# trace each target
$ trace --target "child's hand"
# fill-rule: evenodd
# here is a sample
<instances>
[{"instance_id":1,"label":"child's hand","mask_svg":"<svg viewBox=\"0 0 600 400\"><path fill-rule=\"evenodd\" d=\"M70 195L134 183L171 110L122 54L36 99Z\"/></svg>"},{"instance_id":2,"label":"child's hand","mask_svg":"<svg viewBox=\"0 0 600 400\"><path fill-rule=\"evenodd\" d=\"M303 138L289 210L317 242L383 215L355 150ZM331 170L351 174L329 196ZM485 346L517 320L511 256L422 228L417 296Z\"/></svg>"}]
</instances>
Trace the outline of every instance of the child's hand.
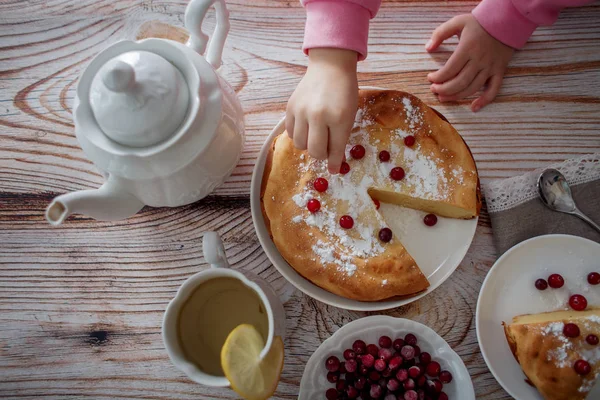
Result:
<instances>
[{"instance_id":1,"label":"child's hand","mask_svg":"<svg viewBox=\"0 0 600 400\"><path fill-rule=\"evenodd\" d=\"M293 139L295 147L303 150L308 148L309 155L314 158L322 160L328 159L328 168L331 173L338 173L345 154L345 149L357 110L358 96L358 86L356 70L357 60L357 53L353 51L337 49L320 49L316 48L309 51L309 62L307 71L288 102L286 117L286 128L289 136Z\"/></svg>"},{"instance_id":2,"label":"child's hand","mask_svg":"<svg viewBox=\"0 0 600 400\"><path fill-rule=\"evenodd\" d=\"M459 36L459 43L456 49L444 66L437 71L428 74L429 81L433 83L431 87L432 92L438 94L440 102L453 101L467 97L475 93L487 83L487 86L481 95L471 103L471 109L475 112L493 101L501 87L504 74L508 64L512 57L514 50L494 38L486 32L471 14L464 14L453 18L436 28L426 46L426 51L431 52L437 49L443 41L455 35Z\"/></svg>"}]
</instances>

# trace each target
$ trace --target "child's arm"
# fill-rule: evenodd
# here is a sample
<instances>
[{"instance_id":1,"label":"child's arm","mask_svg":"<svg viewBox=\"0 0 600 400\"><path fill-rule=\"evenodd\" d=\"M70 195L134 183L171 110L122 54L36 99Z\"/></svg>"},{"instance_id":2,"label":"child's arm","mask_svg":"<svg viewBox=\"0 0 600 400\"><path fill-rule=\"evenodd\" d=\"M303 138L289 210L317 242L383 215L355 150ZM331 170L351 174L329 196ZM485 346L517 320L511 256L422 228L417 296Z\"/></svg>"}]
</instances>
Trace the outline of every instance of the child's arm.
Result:
<instances>
[{"instance_id":1,"label":"child's arm","mask_svg":"<svg viewBox=\"0 0 600 400\"><path fill-rule=\"evenodd\" d=\"M286 117L286 130L298 149L307 149L311 157L328 160L328 168L331 173L338 173L345 154L345 148L353 123L358 103L358 85L356 73L357 61L366 58L367 48L369 21L378 11L380 0L303 0L302 4L306 7L307 18L303 48L309 59L307 71L288 102Z\"/></svg>"},{"instance_id":2,"label":"child's arm","mask_svg":"<svg viewBox=\"0 0 600 400\"><path fill-rule=\"evenodd\" d=\"M431 90L439 96L439 101L454 101L474 94L487 83L486 87L481 96L474 100L471 105L472 110L476 111L493 101L500 89L505 71L515 49L522 48L537 27L541 25L550 25L554 23L562 9L569 6L581 6L592 2L594 0L483 0L470 14L460 15L439 26L433 33L431 39L426 46L427 51L435 51L443 41L457 34L460 38L457 48L445 65L437 71L429 74L428 79L432 82Z\"/></svg>"}]
</instances>

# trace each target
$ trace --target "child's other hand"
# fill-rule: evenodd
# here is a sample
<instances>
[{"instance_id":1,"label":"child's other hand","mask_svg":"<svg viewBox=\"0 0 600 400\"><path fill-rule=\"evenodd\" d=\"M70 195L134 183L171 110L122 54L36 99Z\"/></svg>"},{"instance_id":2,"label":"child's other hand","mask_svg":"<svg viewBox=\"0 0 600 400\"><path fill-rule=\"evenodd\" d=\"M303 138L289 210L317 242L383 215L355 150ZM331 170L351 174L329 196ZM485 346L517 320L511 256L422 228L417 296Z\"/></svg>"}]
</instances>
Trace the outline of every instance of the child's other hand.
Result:
<instances>
[{"instance_id":1,"label":"child's other hand","mask_svg":"<svg viewBox=\"0 0 600 400\"><path fill-rule=\"evenodd\" d=\"M486 32L472 14L464 14L453 18L436 28L426 46L428 52L435 51L443 41L455 35L459 35L459 43L456 49L444 66L437 71L428 74L428 80L433 83L430 90L438 95L441 102L453 101L470 96L480 90L487 82L487 86L481 95L471 103L471 109L475 112L493 101L501 87L504 74L508 64L512 57L514 49L500 42Z\"/></svg>"},{"instance_id":2,"label":"child's other hand","mask_svg":"<svg viewBox=\"0 0 600 400\"><path fill-rule=\"evenodd\" d=\"M345 154L345 149L356 113L358 100L358 86L356 70L357 60L357 52L339 49L320 49L316 48L309 51L309 63L306 73L292 95L287 105L286 122L286 129L296 148L303 150L307 149L310 156L317 159L328 160L328 168L331 173L338 173Z\"/></svg>"}]
</instances>

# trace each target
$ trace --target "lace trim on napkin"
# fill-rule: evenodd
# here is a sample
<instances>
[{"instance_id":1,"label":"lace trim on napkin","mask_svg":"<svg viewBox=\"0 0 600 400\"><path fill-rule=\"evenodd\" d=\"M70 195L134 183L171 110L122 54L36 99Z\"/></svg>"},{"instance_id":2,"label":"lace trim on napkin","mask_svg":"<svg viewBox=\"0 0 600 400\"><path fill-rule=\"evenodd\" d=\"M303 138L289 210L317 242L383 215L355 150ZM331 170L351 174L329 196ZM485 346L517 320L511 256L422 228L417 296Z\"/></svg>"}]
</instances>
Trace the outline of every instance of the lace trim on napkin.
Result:
<instances>
[{"instance_id":1,"label":"lace trim on napkin","mask_svg":"<svg viewBox=\"0 0 600 400\"><path fill-rule=\"evenodd\" d=\"M537 191L537 180L542 171L548 168L554 168L558 170L566 177L567 181L570 185L577 185L600 179L600 153L594 153L538 169L532 172L512 178L496 180L482 186L486 199L487 207L489 213L503 211L517 206L538 196Z\"/></svg>"}]
</instances>

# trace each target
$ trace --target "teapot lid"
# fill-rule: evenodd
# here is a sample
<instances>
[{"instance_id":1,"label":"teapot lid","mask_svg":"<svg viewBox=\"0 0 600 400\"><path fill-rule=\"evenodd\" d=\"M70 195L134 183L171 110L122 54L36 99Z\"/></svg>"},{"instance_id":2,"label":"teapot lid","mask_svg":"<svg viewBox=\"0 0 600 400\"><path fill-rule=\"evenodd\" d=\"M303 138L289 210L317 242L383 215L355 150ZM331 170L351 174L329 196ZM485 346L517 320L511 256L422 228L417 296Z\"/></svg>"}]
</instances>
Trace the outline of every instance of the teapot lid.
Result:
<instances>
[{"instance_id":1,"label":"teapot lid","mask_svg":"<svg viewBox=\"0 0 600 400\"><path fill-rule=\"evenodd\" d=\"M121 145L135 147L148 147L166 140L176 132L186 117L190 101L188 86L181 72L171 63L159 55L149 51L136 50L123 53L111 59L99 68L91 84L89 98L91 108L98 125L105 135Z\"/></svg>"}]
</instances>

